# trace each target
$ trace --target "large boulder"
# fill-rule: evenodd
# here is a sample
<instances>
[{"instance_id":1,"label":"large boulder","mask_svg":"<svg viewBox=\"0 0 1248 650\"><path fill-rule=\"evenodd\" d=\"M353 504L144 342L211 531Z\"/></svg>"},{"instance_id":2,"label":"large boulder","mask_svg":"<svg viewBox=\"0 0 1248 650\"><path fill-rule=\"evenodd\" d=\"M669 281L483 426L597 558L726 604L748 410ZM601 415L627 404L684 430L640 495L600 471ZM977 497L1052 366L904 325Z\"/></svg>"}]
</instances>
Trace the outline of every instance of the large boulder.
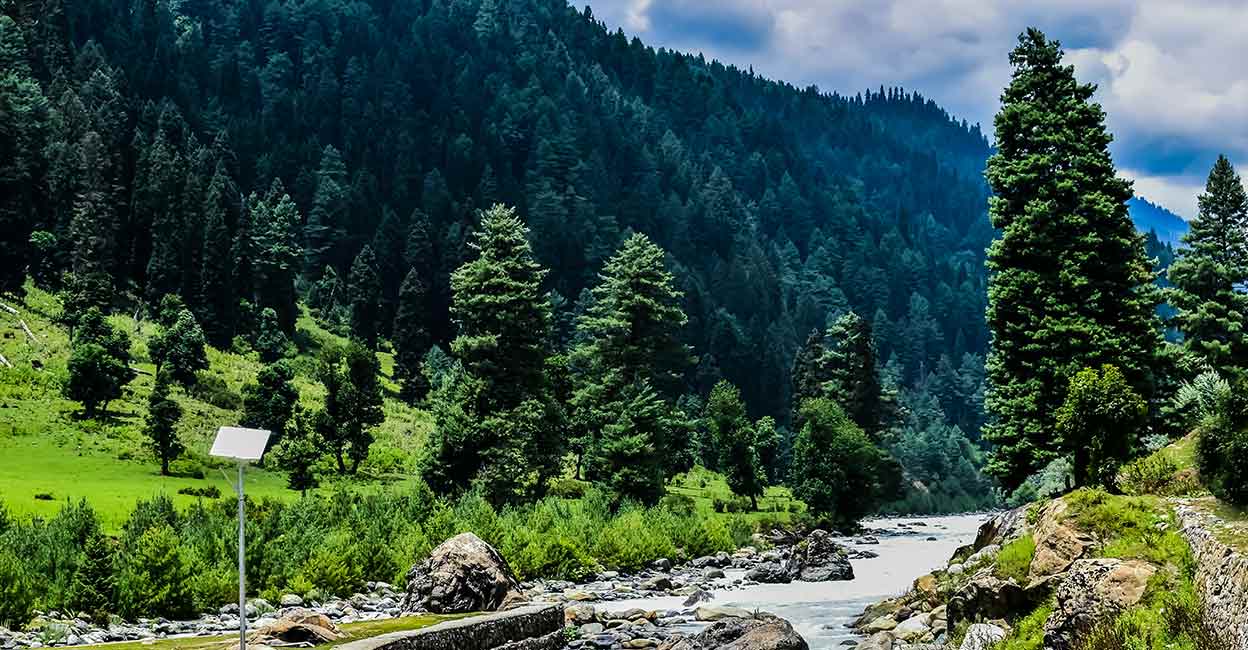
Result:
<instances>
[{"instance_id":1,"label":"large boulder","mask_svg":"<svg viewBox=\"0 0 1248 650\"><path fill-rule=\"evenodd\" d=\"M498 551L472 533L463 533L448 540L436 548L425 561L414 566L407 574L407 589L400 607L408 612L456 613L497 610L518 584L513 573Z\"/></svg>"},{"instance_id":2,"label":"large boulder","mask_svg":"<svg viewBox=\"0 0 1248 650\"><path fill-rule=\"evenodd\" d=\"M745 575L745 579L761 583L768 584L789 583L792 579L779 563L775 562L764 562L747 571Z\"/></svg>"},{"instance_id":3,"label":"large boulder","mask_svg":"<svg viewBox=\"0 0 1248 650\"><path fill-rule=\"evenodd\" d=\"M1002 642L1007 635L1007 631L997 625L978 623L970 626L967 630L959 650L989 650Z\"/></svg>"},{"instance_id":4,"label":"large boulder","mask_svg":"<svg viewBox=\"0 0 1248 650\"><path fill-rule=\"evenodd\" d=\"M1092 559L1075 561L1056 590L1056 607L1045 624L1044 646L1046 650L1071 650L1078 647L1084 634L1113 616L1137 604L1143 596L1150 578L1155 574L1157 567L1144 561L1113 559Z\"/></svg>"},{"instance_id":5,"label":"large boulder","mask_svg":"<svg viewBox=\"0 0 1248 650\"><path fill-rule=\"evenodd\" d=\"M823 530L814 530L805 540L794 547L787 568L787 573L791 579L812 582L844 580L852 580L854 576L846 548L833 541L831 534Z\"/></svg>"},{"instance_id":6,"label":"large boulder","mask_svg":"<svg viewBox=\"0 0 1248 650\"><path fill-rule=\"evenodd\" d=\"M346 637L327 616L308 609L298 608L287 613L279 619L258 628L248 635L248 645L314 645L337 641Z\"/></svg>"},{"instance_id":7,"label":"large boulder","mask_svg":"<svg viewBox=\"0 0 1248 650\"><path fill-rule=\"evenodd\" d=\"M986 571L976 575L948 600L947 613L949 626L953 627L963 620L974 622L995 619L1012 618L1031 609L1035 596L1011 579L1003 580Z\"/></svg>"},{"instance_id":8,"label":"large boulder","mask_svg":"<svg viewBox=\"0 0 1248 650\"><path fill-rule=\"evenodd\" d=\"M730 618L717 621L695 636L683 638L671 646L669 650L809 650L809 646L787 621L776 617L769 616L760 618Z\"/></svg>"},{"instance_id":9,"label":"large boulder","mask_svg":"<svg viewBox=\"0 0 1248 650\"><path fill-rule=\"evenodd\" d=\"M1036 547L1034 556L1029 569L1029 576L1033 580L1065 572L1076 561L1092 555L1097 546L1097 541L1094 536L1080 531L1074 527L1073 522L1067 515L1068 505L1064 499L1053 499L1040 512L1033 534Z\"/></svg>"}]
</instances>

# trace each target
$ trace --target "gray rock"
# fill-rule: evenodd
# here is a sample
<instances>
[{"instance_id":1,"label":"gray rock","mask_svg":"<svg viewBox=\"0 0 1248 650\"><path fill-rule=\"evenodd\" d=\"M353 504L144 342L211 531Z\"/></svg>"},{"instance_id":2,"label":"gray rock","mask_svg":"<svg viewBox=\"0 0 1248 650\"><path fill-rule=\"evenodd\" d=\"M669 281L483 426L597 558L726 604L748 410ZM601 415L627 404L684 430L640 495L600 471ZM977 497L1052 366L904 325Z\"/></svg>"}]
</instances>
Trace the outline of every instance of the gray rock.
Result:
<instances>
[{"instance_id":1,"label":"gray rock","mask_svg":"<svg viewBox=\"0 0 1248 650\"><path fill-rule=\"evenodd\" d=\"M491 546L472 533L464 533L448 540L435 549L425 561L412 567L407 576L408 584L401 606L405 612L426 611L437 613L454 613L493 610L498 609L510 591L519 587L515 576L501 555Z\"/></svg>"},{"instance_id":2,"label":"gray rock","mask_svg":"<svg viewBox=\"0 0 1248 650\"><path fill-rule=\"evenodd\" d=\"M1006 631L998 626L990 624L977 623L970 626L967 631L959 650L989 650L1001 642L1006 637Z\"/></svg>"},{"instance_id":3,"label":"gray rock","mask_svg":"<svg viewBox=\"0 0 1248 650\"><path fill-rule=\"evenodd\" d=\"M707 606L698 607L695 613L695 619L699 621L709 622L716 621L727 618L753 618L752 612L738 607L705 605Z\"/></svg>"},{"instance_id":4,"label":"gray rock","mask_svg":"<svg viewBox=\"0 0 1248 650\"><path fill-rule=\"evenodd\" d=\"M787 569L790 579L812 582L843 580L852 580L854 576L846 549L835 542L827 531L815 530L801 543L795 547Z\"/></svg>"},{"instance_id":5,"label":"gray rock","mask_svg":"<svg viewBox=\"0 0 1248 650\"><path fill-rule=\"evenodd\" d=\"M738 618L728 618L714 623L698 634L681 640L672 646L671 650L809 650L809 646L787 621L774 617L767 617L758 619Z\"/></svg>"},{"instance_id":6,"label":"gray rock","mask_svg":"<svg viewBox=\"0 0 1248 650\"><path fill-rule=\"evenodd\" d=\"M1150 580L1157 570L1157 566L1139 560L1091 559L1073 561L1069 571L1056 590L1056 607L1045 624L1044 646L1046 650L1072 650L1080 646L1084 635L1097 625L1138 603L1142 598Z\"/></svg>"},{"instance_id":7,"label":"gray rock","mask_svg":"<svg viewBox=\"0 0 1248 650\"><path fill-rule=\"evenodd\" d=\"M778 562L764 562L747 571L745 575L746 579L761 583L768 584L789 583L792 579Z\"/></svg>"}]
</instances>

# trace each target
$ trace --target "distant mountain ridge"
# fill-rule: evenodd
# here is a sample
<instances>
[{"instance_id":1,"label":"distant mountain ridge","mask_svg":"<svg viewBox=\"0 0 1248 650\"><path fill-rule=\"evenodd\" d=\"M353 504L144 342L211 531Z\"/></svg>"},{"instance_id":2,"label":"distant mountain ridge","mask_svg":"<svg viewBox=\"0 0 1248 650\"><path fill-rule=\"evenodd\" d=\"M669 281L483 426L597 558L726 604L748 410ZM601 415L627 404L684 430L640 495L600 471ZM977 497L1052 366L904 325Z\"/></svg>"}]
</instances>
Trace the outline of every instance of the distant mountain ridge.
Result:
<instances>
[{"instance_id":1,"label":"distant mountain ridge","mask_svg":"<svg viewBox=\"0 0 1248 650\"><path fill-rule=\"evenodd\" d=\"M1189 226L1186 220L1163 207L1153 203L1142 197L1137 196L1128 201L1130 215L1137 228L1145 233L1155 229L1158 239L1163 243L1168 243L1176 247L1180 246L1182 236L1188 232Z\"/></svg>"}]
</instances>

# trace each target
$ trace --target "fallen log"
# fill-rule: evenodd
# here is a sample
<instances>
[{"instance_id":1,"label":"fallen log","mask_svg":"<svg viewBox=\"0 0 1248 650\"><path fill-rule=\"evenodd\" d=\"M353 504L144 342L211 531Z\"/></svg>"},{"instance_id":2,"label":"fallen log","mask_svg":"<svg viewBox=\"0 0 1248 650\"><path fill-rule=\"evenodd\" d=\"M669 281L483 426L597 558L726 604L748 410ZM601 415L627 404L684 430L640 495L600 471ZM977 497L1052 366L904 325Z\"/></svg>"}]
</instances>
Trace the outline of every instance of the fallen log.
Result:
<instances>
[{"instance_id":1,"label":"fallen log","mask_svg":"<svg viewBox=\"0 0 1248 650\"><path fill-rule=\"evenodd\" d=\"M0 303L0 308L9 313L13 315L17 315L20 313L16 309L4 303Z\"/></svg>"},{"instance_id":2,"label":"fallen log","mask_svg":"<svg viewBox=\"0 0 1248 650\"><path fill-rule=\"evenodd\" d=\"M0 364L8 368L12 369L13 365L9 361L4 355L0 354Z\"/></svg>"},{"instance_id":3,"label":"fallen log","mask_svg":"<svg viewBox=\"0 0 1248 650\"><path fill-rule=\"evenodd\" d=\"M27 324L24 320L19 320L19 324L27 336L35 343L39 343L39 340L32 332Z\"/></svg>"}]
</instances>

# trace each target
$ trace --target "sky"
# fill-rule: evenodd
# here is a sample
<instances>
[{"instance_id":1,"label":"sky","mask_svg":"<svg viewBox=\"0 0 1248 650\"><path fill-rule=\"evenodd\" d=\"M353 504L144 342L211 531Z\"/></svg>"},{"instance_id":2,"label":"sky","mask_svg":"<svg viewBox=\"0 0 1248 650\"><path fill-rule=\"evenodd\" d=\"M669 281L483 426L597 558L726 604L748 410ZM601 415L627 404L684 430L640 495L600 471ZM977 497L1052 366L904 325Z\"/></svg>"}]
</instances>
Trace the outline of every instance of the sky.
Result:
<instances>
[{"instance_id":1,"label":"sky","mask_svg":"<svg viewBox=\"0 0 1248 650\"><path fill-rule=\"evenodd\" d=\"M1115 141L1111 148L1121 174L1135 181L1135 192L1189 219L1196 213L1196 198L1218 153L1226 154L1237 166L1248 165L1248 0L839 0L599 0L590 3L596 18L652 45L702 54L802 86L814 84L824 90L850 94L881 86L901 86L934 99L953 115L984 126L987 133L1010 73L1008 54L1023 29L1034 25L1061 42L1081 81L1098 84L1097 100L1104 106Z\"/></svg>"}]
</instances>

